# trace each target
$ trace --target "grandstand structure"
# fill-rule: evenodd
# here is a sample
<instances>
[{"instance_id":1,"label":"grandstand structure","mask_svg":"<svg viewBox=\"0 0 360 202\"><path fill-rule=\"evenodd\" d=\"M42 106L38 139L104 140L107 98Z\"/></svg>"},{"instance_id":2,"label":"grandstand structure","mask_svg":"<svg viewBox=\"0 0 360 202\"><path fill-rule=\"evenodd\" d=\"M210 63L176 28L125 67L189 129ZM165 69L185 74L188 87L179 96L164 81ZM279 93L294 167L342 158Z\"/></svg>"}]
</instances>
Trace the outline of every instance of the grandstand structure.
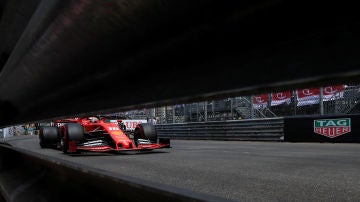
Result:
<instances>
[{"instance_id":1,"label":"grandstand structure","mask_svg":"<svg viewBox=\"0 0 360 202\"><path fill-rule=\"evenodd\" d=\"M265 118L310 115L322 115L349 114L360 113L360 84L347 84L334 86L315 88L302 89L306 95L301 95L301 89L294 89L286 92L277 92L260 95L252 95L213 100L159 107L155 108L129 111L125 112L128 117L134 119L146 119L150 117L156 117L158 123L162 124L167 123L202 122L247 119L258 119ZM263 101L260 105L258 101ZM279 100L279 95L282 100Z\"/></svg>"}]
</instances>

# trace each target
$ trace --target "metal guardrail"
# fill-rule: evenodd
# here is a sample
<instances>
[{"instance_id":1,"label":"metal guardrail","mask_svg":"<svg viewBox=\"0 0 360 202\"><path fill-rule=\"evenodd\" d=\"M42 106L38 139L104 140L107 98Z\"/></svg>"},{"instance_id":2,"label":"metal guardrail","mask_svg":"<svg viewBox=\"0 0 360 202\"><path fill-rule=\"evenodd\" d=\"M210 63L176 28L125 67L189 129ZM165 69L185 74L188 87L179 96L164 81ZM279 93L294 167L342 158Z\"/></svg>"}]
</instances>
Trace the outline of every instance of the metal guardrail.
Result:
<instances>
[{"instance_id":1,"label":"metal guardrail","mask_svg":"<svg viewBox=\"0 0 360 202\"><path fill-rule=\"evenodd\" d=\"M265 119L256 119L234 120L207 122L180 123L170 124L162 124L156 125L156 129L159 137L174 139L186 139L219 140L267 140L276 141L283 140L284 132L284 118L267 118Z\"/></svg>"}]
</instances>

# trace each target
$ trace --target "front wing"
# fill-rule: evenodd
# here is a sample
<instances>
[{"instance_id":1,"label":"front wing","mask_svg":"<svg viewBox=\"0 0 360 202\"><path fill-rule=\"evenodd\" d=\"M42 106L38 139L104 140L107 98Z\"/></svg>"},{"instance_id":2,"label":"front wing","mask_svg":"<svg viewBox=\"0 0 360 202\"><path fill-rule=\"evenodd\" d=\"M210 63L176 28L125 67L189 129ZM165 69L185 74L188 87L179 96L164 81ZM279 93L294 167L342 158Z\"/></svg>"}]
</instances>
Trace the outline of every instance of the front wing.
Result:
<instances>
[{"instance_id":1,"label":"front wing","mask_svg":"<svg viewBox=\"0 0 360 202\"><path fill-rule=\"evenodd\" d=\"M170 148L170 144L147 144L145 145L137 145L139 146L134 148L128 149L121 148L119 149L115 149L109 146L76 146L76 150L79 151L101 152L117 152L136 151L149 151L157 149Z\"/></svg>"}]
</instances>

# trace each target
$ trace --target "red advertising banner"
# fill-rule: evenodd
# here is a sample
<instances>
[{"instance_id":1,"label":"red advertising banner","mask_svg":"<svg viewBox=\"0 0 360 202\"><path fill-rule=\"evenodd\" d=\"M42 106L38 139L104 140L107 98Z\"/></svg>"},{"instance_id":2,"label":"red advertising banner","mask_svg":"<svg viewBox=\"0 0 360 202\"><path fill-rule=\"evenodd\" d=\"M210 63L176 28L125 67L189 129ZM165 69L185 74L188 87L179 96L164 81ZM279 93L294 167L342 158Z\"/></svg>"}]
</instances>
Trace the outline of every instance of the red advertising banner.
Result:
<instances>
[{"instance_id":1,"label":"red advertising banner","mask_svg":"<svg viewBox=\"0 0 360 202\"><path fill-rule=\"evenodd\" d=\"M307 88L305 89L298 89L297 92L297 96L298 102L297 106L302 106L307 105L316 104L320 102L320 88ZM338 99L343 97L344 89L344 85L338 85L336 86L327 86L323 87L323 101L326 101Z\"/></svg>"},{"instance_id":2,"label":"red advertising banner","mask_svg":"<svg viewBox=\"0 0 360 202\"><path fill-rule=\"evenodd\" d=\"M345 87L344 85L339 85L335 86L327 86L323 87L323 101L335 100L336 99L343 98L343 95Z\"/></svg>"},{"instance_id":3,"label":"red advertising banner","mask_svg":"<svg viewBox=\"0 0 360 202\"><path fill-rule=\"evenodd\" d=\"M254 108L258 109L263 107L267 106L268 100L268 94L264 94L260 95L257 95L253 96L253 104Z\"/></svg>"},{"instance_id":4,"label":"red advertising banner","mask_svg":"<svg viewBox=\"0 0 360 202\"><path fill-rule=\"evenodd\" d=\"M286 91L284 92L280 92L272 93L271 96L272 100L271 98L271 106L274 106L279 105L285 103L290 103L291 101L291 93L290 91Z\"/></svg>"},{"instance_id":5,"label":"red advertising banner","mask_svg":"<svg viewBox=\"0 0 360 202\"><path fill-rule=\"evenodd\" d=\"M305 88L303 89L299 89L296 91L297 95L297 99L298 101L297 106L302 106L307 105L316 104L320 102L320 92L319 88Z\"/></svg>"}]
</instances>

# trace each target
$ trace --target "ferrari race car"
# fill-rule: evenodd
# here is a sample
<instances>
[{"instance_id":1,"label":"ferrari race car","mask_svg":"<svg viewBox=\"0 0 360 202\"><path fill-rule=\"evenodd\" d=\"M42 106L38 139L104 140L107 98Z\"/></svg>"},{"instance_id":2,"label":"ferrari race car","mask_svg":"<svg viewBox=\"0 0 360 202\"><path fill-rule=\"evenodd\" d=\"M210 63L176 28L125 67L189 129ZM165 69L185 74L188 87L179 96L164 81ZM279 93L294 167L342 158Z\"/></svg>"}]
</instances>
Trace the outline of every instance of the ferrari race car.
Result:
<instances>
[{"instance_id":1,"label":"ferrari race car","mask_svg":"<svg viewBox=\"0 0 360 202\"><path fill-rule=\"evenodd\" d=\"M146 119L134 119L126 115L115 116L113 115L100 115L101 119L102 119L116 123L117 122L120 128L123 132L130 137L131 136L133 136L135 129L138 124L144 123L148 123L148 120Z\"/></svg>"},{"instance_id":2,"label":"ferrari race car","mask_svg":"<svg viewBox=\"0 0 360 202\"><path fill-rule=\"evenodd\" d=\"M60 149L65 153L78 153L87 151L94 152L108 152L115 151L113 152L130 151L146 151L164 148L170 148L170 139L158 138L154 125L147 123L138 124L135 129L133 134L133 138L131 139L127 136L123 130L121 130L117 122L107 120L103 118L93 117L89 117L68 119L56 120L52 126L44 126L40 128L39 136L41 148L54 147Z\"/></svg>"},{"instance_id":3,"label":"ferrari race car","mask_svg":"<svg viewBox=\"0 0 360 202\"><path fill-rule=\"evenodd\" d=\"M119 126L126 135L131 136L134 134L135 130L137 125L143 123L147 123L147 120L145 119L116 119L119 125Z\"/></svg>"}]
</instances>

